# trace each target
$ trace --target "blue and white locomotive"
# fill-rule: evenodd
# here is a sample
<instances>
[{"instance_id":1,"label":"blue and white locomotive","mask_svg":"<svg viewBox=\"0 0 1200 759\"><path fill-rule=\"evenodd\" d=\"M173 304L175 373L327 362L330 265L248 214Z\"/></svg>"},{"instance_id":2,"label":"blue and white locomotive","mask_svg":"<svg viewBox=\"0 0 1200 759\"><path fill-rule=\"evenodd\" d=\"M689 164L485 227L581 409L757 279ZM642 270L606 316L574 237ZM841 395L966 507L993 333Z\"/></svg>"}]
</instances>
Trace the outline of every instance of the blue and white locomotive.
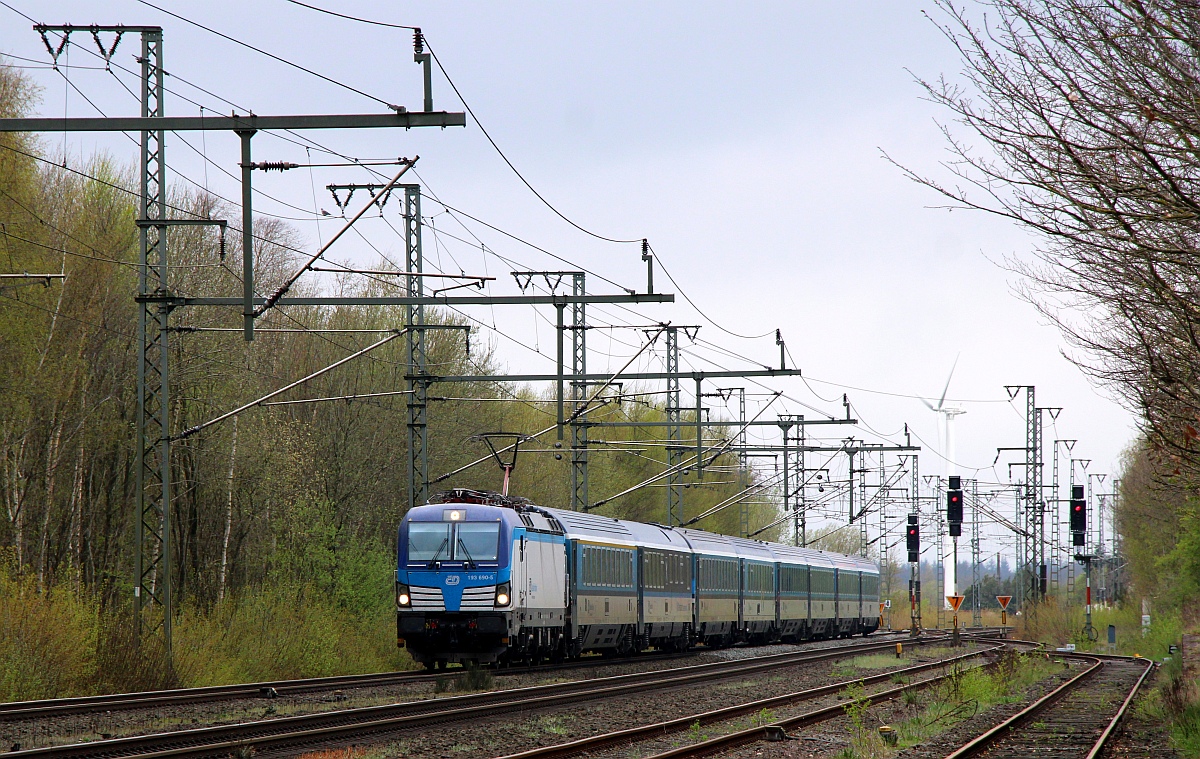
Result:
<instances>
[{"instance_id":1,"label":"blue and white locomotive","mask_svg":"<svg viewBox=\"0 0 1200 759\"><path fill-rule=\"evenodd\" d=\"M486 492L453 489L408 512L399 528L396 586L398 643L429 668L453 662L472 663L560 661L589 651L625 655L648 648L683 650L698 644L719 647L744 642L755 644L868 634L878 629L879 567L862 558L704 532L614 519L605 516L538 507L522 499Z\"/></svg>"}]
</instances>

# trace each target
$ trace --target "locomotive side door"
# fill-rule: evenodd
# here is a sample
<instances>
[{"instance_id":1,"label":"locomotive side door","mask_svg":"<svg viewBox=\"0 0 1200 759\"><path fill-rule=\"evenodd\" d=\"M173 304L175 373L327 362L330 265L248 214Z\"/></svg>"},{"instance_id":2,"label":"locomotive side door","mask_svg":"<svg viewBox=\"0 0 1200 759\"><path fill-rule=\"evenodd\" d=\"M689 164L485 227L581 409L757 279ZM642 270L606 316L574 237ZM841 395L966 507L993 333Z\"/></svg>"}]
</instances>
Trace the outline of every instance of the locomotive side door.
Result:
<instances>
[{"instance_id":1,"label":"locomotive side door","mask_svg":"<svg viewBox=\"0 0 1200 759\"><path fill-rule=\"evenodd\" d=\"M565 544L541 539L527 541L525 561L527 578L528 607L538 610L540 620L543 625L552 621L561 623L566 592L565 579Z\"/></svg>"},{"instance_id":2,"label":"locomotive side door","mask_svg":"<svg viewBox=\"0 0 1200 759\"><path fill-rule=\"evenodd\" d=\"M518 530L514 536L511 578L512 588L515 595L515 607L524 608L528 605L529 577L527 562L528 550L528 540L524 530Z\"/></svg>"}]
</instances>

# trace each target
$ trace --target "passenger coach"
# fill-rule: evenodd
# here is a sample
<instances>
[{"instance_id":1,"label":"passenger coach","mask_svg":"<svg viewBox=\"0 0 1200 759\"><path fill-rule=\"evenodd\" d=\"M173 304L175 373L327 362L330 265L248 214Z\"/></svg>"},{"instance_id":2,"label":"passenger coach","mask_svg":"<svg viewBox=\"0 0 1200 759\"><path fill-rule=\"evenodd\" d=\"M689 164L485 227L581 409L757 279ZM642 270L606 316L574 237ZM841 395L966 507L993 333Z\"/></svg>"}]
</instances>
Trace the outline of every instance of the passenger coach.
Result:
<instances>
[{"instance_id":1,"label":"passenger coach","mask_svg":"<svg viewBox=\"0 0 1200 759\"><path fill-rule=\"evenodd\" d=\"M867 634L878 628L878 567L862 558L692 530L620 520L598 515L537 507L525 500L486 492L456 490L436 495L429 504L410 510L399 527L396 590L398 640L418 661L432 667L452 662L531 662L572 658L589 651L624 655L649 648L683 650L699 644L715 647Z\"/></svg>"}]
</instances>

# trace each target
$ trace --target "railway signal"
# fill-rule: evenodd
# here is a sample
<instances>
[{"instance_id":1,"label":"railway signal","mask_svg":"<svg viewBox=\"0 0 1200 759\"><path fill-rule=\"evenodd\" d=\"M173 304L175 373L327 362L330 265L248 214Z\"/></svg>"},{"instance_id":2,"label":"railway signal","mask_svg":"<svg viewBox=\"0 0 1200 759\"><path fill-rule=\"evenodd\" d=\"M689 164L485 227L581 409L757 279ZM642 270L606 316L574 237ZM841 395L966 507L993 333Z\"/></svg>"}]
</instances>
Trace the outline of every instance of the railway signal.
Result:
<instances>
[{"instance_id":1,"label":"railway signal","mask_svg":"<svg viewBox=\"0 0 1200 759\"><path fill-rule=\"evenodd\" d=\"M1084 487L1080 485L1072 486L1072 497L1070 501L1070 511L1069 524L1073 546L1084 546L1087 526L1087 520L1086 503L1084 497Z\"/></svg>"},{"instance_id":2,"label":"railway signal","mask_svg":"<svg viewBox=\"0 0 1200 759\"><path fill-rule=\"evenodd\" d=\"M1007 625L1007 608L1012 598L1012 595L1004 595L1000 596L995 596L1002 610L1002 627Z\"/></svg>"},{"instance_id":3,"label":"railway signal","mask_svg":"<svg viewBox=\"0 0 1200 759\"><path fill-rule=\"evenodd\" d=\"M919 561L920 545L920 540L918 518L917 514L909 514L908 519L907 533L906 537L908 556L908 562L914 563Z\"/></svg>"},{"instance_id":4,"label":"railway signal","mask_svg":"<svg viewBox=\"0 0 1200 759\"><path fill-rule=\"evenodd\" d=\"M947 519L950 537L961 537L961 527L964 513L963 506L963 492L961 488L961 479L957 476L949 476L949 488L947 492Z\"/></svg>"},{"instance_id":5,"label":"railway signal","mask_svg":"<svg viewBox=\"0 0 1200 759\"><path fill-rule=\"evenodd\" d=\"M965 597L961 595L950 595L946 597L947 602L953 610L952 646L958 647L959 641L958 611Z\"/></svg>"}]
</instances>

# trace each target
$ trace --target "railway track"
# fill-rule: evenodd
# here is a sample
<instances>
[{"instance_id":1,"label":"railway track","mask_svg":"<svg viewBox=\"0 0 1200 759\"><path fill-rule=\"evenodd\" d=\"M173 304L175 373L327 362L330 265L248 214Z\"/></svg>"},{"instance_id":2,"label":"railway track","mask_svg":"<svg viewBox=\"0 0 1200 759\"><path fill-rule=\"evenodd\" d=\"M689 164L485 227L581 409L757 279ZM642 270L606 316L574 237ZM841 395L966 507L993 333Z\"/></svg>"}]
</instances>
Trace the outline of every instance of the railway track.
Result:
<instances>
[{"instance_id":1,"label":"railway track","mask_svg":"<svg viewBox=\"0 0 1200 759\"><path fill-rule=\"evenodd\" d=\"M944 759L1029 759L1039 757L1055 759L1097 759L1116 730L1142 684L1154 668L1148 660L1087 655L1065 655L1091 662L1085 670L1005 721L977 736L945 756ZM719 754L734 747L761 740L783 740L788 738L788 731L844 716L844 705L832 706L653 755L645 759L692 759ZM895 699L906 691L930 685L943 678L931 678L901 687L870 694L872 703ZM503 759L550 759L574 754L528 752Z\"/></svg>"},{"instance_id":2,"label":"railway track","mask_svg":"<svg viewBox=\"0 0 1200 759\"><path fill-rule=\"evenodd\" d=\"M467 670L456 668L433 672L413 671L273 681L57 699L0 703L0 722L78 715L125 710L154 708L256 698L269 698L347 688L379 687L435 681L439 679L462 676ZM626 662L638 663L684 659L704 651L700 650L683 653L659 654L644 654L620 660L601 658L555 665L544 665L493 670L499 676L598 668ZM875 638L904 636L900 632L879 634Z\"/></svg>"},{"instance_id":3,"label":"railway track","mask_svg":"<svg viewBox=\"0 0 1200 759\"><path fill-rule=\"evenodd\" d=\"M7 757L114 757L192 757L227 756L232 752L277 753L347 741L361 742L365 738L439 724L511 714L517 712L709 682L796 665L891 649L896 644L894 638L808 651L793 652L683 667L671 670L629 674L379 706L348 709L228 725L135 736L10 752ZM942 643L944 636L928 636L919 643Z\"/></svg>"},{"instance_id":4,"label":"railway track","mask_svg":"<svg viewBox=\"0 0 1200 759\"><path fill-rule=\"evenodd\" d=\"M977 736L946 756L946 759L968 759L972 757L987 757L991 759L1026 759L1040 757L1095 759L1113 734L1140 687L1154 667L1148 660L1081 655L1072 657L1093 662L1084 671L1000 724Z\"/></svg>"},{"instance_id":5,"label":"railway track","mask_svg":"<svg viewBox=\"0 0 1200 759\"><path fill-rule=\"evenodd\" d=\"M838 693L853 685L869 686L986 656L1004 647L999 645L949 658L827 685L652 724L612 732L552 746L543 747L505 756L499 759L559 759L588 754L611 747L659 737L691 728L696 725L702 726ZM701 756L762 738L782 738L787 728L819 722L844 715L845 703L839 703L797 717L733 733L690 746L682 747L657 756ZM912 690L919 690L944 679L944 675L917 681L870 695L872 702L890 700Z\"/></svg>"},{"instance_id":6,"label":"railway track","mask_svg":"<svg viewBox=\"0 0 1200 759\"><path fill-rule=\"evenodd\" d=\"M456 668L432 672L411 671L262 682L58 699L0 703L0 722L114 711L206 703L251 698L268 698L346 688L376 687L435 681L441 678L462 676L468 670ZM506 675L596 668L626 661L637 663L678 659L696 655L692 652L679 654L652 654L637 656L624 660L600 659L557 665L546 665L495 670L495 674Z\"/></svg>"}]
</instances>

